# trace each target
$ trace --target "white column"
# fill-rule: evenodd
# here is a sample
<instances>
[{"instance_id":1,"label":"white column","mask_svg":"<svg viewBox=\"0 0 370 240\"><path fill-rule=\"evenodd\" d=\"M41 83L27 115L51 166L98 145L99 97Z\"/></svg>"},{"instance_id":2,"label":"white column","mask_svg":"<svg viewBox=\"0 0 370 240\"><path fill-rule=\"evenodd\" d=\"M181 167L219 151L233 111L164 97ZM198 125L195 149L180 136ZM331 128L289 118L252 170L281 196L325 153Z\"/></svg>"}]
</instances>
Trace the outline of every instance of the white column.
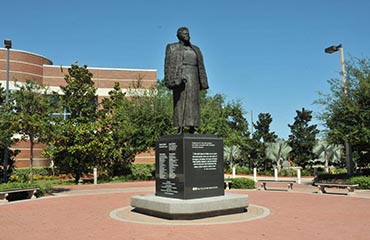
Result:
<instances>
[{"instance_id":1,"label":"white column","mask_svg":"<svg viewBox=\"0 0 370 240\"><path fill-rule=\"evenodd\" d=\"M253 168L253 178L254 182L257 182L257 169L255 168Z\"/></svg>"},{"instance_id":2,"label":"white column","mask_svg":"<svg viewBox=\"0 0 370 240\"><path fill-rule=\"evenodd\" d=\"M277 168L274 168L274 175L275 181L278 181L278 172Z\"/></svg>"},{"instance_id":3,"label":"white column","mask_svg":"<svg viewBox=\"0 0 370 240\"><path fill-rule=\"evenodd\" d=\"M94 168L93 172L94 176L94 184L97 184L97 179L98 175L97 172L97 168Z\"/></svg>"},{"instance_id":4,"label":"white column","mask_svg":"<svg viewBox=\"0 0 370 240\"><path fill-rule=\"evenodd\" d=\"M300 184L301 184L301 169L298 168L297 171L297 183Z\"/></svg>"},{"instance_id":5,"label":"white column","mask_svg":"<svg viewBox=\"0 0 370 240\"><path fill-rule=\"evenodd\" d=\"M235 178L236 176L236 169L234 164L232 167L232 178Z\"/></svg>"}]
</instances>

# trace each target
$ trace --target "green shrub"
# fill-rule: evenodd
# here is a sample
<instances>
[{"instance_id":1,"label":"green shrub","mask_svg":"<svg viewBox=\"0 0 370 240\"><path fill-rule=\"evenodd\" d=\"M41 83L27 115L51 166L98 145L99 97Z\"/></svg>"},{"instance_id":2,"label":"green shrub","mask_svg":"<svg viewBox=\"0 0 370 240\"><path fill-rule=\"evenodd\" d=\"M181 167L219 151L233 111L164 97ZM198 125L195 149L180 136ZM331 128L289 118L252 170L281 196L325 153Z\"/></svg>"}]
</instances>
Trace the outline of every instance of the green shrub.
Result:
<instances>
[{"instance_id":1,"label":"green shrub","mask_svg":"<svg viewBox=\"0 0 370 240\"><path fill-rule=\"evenodd\" d=\"M313 170L311 169L301 169L301 176L313 176Z\"/></svg>"},{"instance_id":2,"label":"green shrub","mask_svg":"<svg viewBox=\"0 0 370 240\"><path fill-rule=\"evenodd\" d=\"M110 177L109 181L107 179L107 182L126 182L129 180L127 176L115 176L111 178ZM105 182L105 179L104 180Z\"/></svg>"},{"instance_id":3,"label":"green shrub","mask_svg":"<svg viewBox=\"0 0 370 240\"><path fill-rule=\"evenodd\" d=\"M32 188L37 188L36 197L44 196L46 194L51 194L53 191L53 183L49 181L41 181L43 182L28 183L10 182L11 183L1 184L0 187L0 191L3 190L13 189Z\"/></svg>"},{"instance_id":4,"label":"green shrub","mask_svg":"<svg viewBox=\"0 0 370 240\"><path fill-rule=\"evenodd\" d=\"M16 168L10 177L10 181L15 182L28 182L30 179L30 169L28 168ZM33 176L34 180L46 180L55 179L52 176L50 167L34 167L33 170Z\"/></svg>"},{"instance_id":5,"label":"green shrub","mask_svg":"<svg viewBox=\"0 0 370 240\"><path fill-rule=\"evenodd\" d=\"M224 167L224 173L229 174L233 173L232 172L232 168L231 170L230 166L225 164Z\"/></svg>"},{"instance_id":6,"label":"green shrub","mask_svg":"<svg viewBox=\"0 0 370 240\"><path fill-rule=\"evenodd\" d=\"M330 170L332 174L347 174L347 170L345 168L341 168L331 167Z\"/></svg>"},{"instance_id":7,"label":"green shrub","mask_svg":"<svg viewBox=\"0 0 370 240\"><path fill-rule=\"evenodd\" d=\"M364 189L370 189L370 177L366 176L355 176L357 177L353 177L349 179L349 182L353 184L359 184L359 187L357 188Z\"/></svg>"},{"instance_id":8,"label":"green shrub","mask_svg":"<svg viewBox=\"0 0 370 240\"><path fill-rule=\"evenodd\" d=\"M11 189L28 188L33 187L33 185L28 183L19 183L11 182L9 183L1 184L0 187L0 191L5 190Z\"/></svg>"},{"instance_id":9,"label":"green shrub","mask_svg":"<svg viewBox=\"0 0 370 240\"><path fill-rule=\"evenodd\" d=\"M346 182L348 181L348 177L347 174L343 173L339 174L323 173L315 177L314 182L338 182L338 183L342 182Z\"/></svg>"},{"instance_id":10,"label":"green shrub","mask_svg":"<svg viewBox=\"0 0 370 240\"><path fill-rule=\"evenodd\" d=\"M33 174L38 174L44 176L49 176L51 175L51 171L49 167L33 167ZM30 169L28 168L16 168L14 172L14 174L30 174Z\"/></svg>"},{"instance_id":11,"label":"green shrub","mask_svg":"<svg viewBox=\"0 0 370 240\"><path fill-rule=\"evenodd\" d=\"M238 189L254 189L255 187L255 183L252 179L246 178L235 178L231 179L228 179L232 181L231 184L231 188Z\"/></svg>"},{"instance_id":12,"label":"green shrub","mask_svg":"<svg viewBox=\"0 0 370 240\"><path fill-rule=\"evenodd\" d=\"M130 174L126 177L130 180L153 180L155 177L155 164L132 164L131 167L131 174Z\"/></svg>"},{"instance_id":13,"label":"green shrub","mask_svg":"<svg viewBox=\"0 0 370 240\"><path fill-rule=\"evenodd\" d=\"M270 176L274 176L274 171L272 170L260 170L262 171L258 171L257 174L259 175Z\"/></svg>"},{"instance_id":14,"label":"green shrub","mask_svg":"<svg viewBox=\"0 0 370 240\"><path fill-rule=\"evenodd\" d=\"M236 165L236 173L239 174L252 174L253 172L253 170L248 168L248 167Z\"/></svg>"},{"instance_id":15,"label":"green shrub","mask_svg":"<svg viewBox=\"0 0 370 240\"><path fill-rule=\"evenodd\" d=\"M280 170L279 175L281 176L290 177L297 176L297 171L296 169L286 168L282 168L284 169Z\"/></svg>"}]
</instances>

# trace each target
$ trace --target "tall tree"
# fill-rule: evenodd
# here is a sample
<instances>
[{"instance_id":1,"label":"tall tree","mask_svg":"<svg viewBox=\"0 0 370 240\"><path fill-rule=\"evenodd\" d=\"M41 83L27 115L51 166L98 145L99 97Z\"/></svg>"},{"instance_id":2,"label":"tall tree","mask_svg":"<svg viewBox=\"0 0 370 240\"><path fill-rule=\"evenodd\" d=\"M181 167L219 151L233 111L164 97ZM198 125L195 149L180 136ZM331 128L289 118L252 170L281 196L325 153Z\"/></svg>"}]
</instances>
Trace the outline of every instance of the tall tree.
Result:
<instances>
[{"instance_id":1,"label":"tall tree","mask_svg":"<svg viewBox=\"0 0 370 240\"><path fill-rule=\"evenodd\" d=\"M277 139L277 135L275 133L270 131L270 125L272 122L272 117L270 113L261 113L258 115L258 119L256 123L257 124L253 124L255 131L253 135L253 138L264 143L273 142Z\"/></svg>"},{"instance_id":2,"label":"tall tree","mask_svg":"<svg viewBox=\"0 0 370 240\"><path fill-rule=\"evenodd\" d=\"M317 103L323 106L324 110L320 117L326 125L328 129L327 138L330 143L341 144L348 143L346 149L346 166L348 175L352 175L354 168L354 160L357 165L363 167L369 167L370 165L370 93L370 58L363 58L361 59L352 59L346 63L346 68L347 76L345 85L338 79L332 79L328 81L331 88L331 92L327 94L321 94ZM352 161L352 149L354 158Z\"/></svg>"},{"instance_id":3,"label":"tall tree","mask_svg":"<svg viewBox=\"0 0 370 240\"><path fill-rule=\"evenodd\" d=\"M268 162L266 156L266 149L267 143L276 142L277 136L274 131L270 131L270 125L273 120L271 114L267 113L259 113L257 123L253 124L255 131L253 134L253 138L250 142L251 150L250 154L254 166L259 165L259 167L263 166L266 170L268 166L272 162Z\"/></svg>"},{"instance_id":4,"label":"tall tree","mask_svg":"<svg viewBox=\"0 0 370 240\"><path fill-rule=\"evenodd\" d=\"M46 142L50 129L50 120L51 106L47 96L47 89L41 85L31 81L25 81L27 82L23 85L18 86L19 90L14 93L14 99L15 103L14 110L15 117L13 123L15 131L21 135L22 140L28 140L30 144L30 182L33 182L33 171L34 149L34 144L42 142Z\"/></svg>"},{"instance_id":5,"label":"tall tree","mask_svg":"<svg viewBox=\"0 0 370 240\"><path fill-rule=\"evenodd\" d=\"M139 153L150 149L155 146L155 142L163 135L171 134L172 127L172 122L170 109L172 109L170 102L171 96L167 89L160 81L158 87L143 90L140 85L140 79L125 93L121 90L118 83L116 83L114 89L109 93L109 97L102 100L101 107L103 108L99 111L100 119L104 122L102 131L110 132L114 141L109 155L111 165L110 169L113 175L125 175L129 170L129 166L134 160L135 155Z\"/></svg>"},{"instance_id":6,"label":"tall tree","mask_svg":"<svg viewBox=\"0 0 370 240\"><path fill-rule=\"evenodd\" d=\"M77 183L82 175L91 172L93 167L98 165L102 161L104 161L106 150L111 142L108 134L100 134L101 122L97 121L97 102L96 89L92 80L92 75L88 70L86 65L81 67L73 63L68 70L68 75L65 75L66 86L61 86L62 95L55 93L55 97L60 99L60 107L59 111L68 113L70 117L61 119L55 119L56 123L54 129L54 134L47 151L48 155L53 159L55 164L60 170L68 173L72 173Z\"/></svg>"},{"instance_id":7,"label":"tall tree","mask_svg":"<svg viewBox=\"0 0 370 240\"><path fill-rule=\"evenodd\" d=\"M107 157L111 161L108 161L104 167L111 175L115 176L119 175L123 175L128 172L131 162L133 162L134 158L135 151L133 147L128 144L127 141L132 132L132 128L130 128L130 121L128 115L125 111L122 110L126 104L125 99L125 95L120 88L118 83L115 83L114 89L109 92L109 97L103 99L101 103L101 109L99 112L99 117L102 122L102 132L110 132L112 139L112 143L110 146Z\"/></svg>"},{"instance_id":8,"label":"tall tree","mask_svg":"<svg viewBox=\"0 0 370 240\"><path fill-rule=\"evenodd\" d=\"M12 171L14 167L14 158L19 151L12 151L9 147L17 141L12 137L15 132L11 124L14 122L14 113L12 105L13 101L9 101L6 105L5 98L5 92L0 83L0 182L7 182Z\"/></svg>"},{"instance_id":9,"label":"tall tree","mask_svg":"<svg viewBox=\"0 0 370 240\"><path fill-rule=\"evenodd\" d=\"M201 125L200 132L208 134L214 134L220 137L224 138L225 145L229 146L236 145L240 146L244 146L249 138L250 138L250 134L248 130L248 124L244 116L245 113L239 101L226 102L224 96L220 94L216 94L212 96L208 95L204 93L201 98Z\"/></svg>"},{"instance_id":10,"label":"tall tree","mask_svg":"<svg viewBox=\"0 0 370 240\"><path fill-rule=\"evenodd\" d=\"M316 136L319 132L316 125L310 125L310 121L312 120L312 111L306 110L303 107L301 111L298 110L296 111L297 115L294 119L294 123L291 125L288 124L291 130L291 134L289 136L288 143L293 149L290 154L292 158L293 162L297 163L299 166L306 167L309 161L313 159L314 155L312 151L316 141Z\"/></svg>"},{"instance_id":11,"label":"tall tree","mask_svg":"<svg viewBox=\"0 0 370 240\"><path fill-rule=\"evenodd\" d=\"M228 103L227 103L225 107L226 115L226 122L230 130L228 132L227 143L230 145L237 145L241 147L241 148L245 150L248 144L248 140L250 139L250 133L248 127L248 123L245 117L245 112L240 101L232 101Z\"/></svg>"},{"instance_id":12,"label":"tall tree","mask_svg":"<svg viewBox=\"0 0 370 240\"><path fill-rule=\"evenodd\" d=\"M131 145L141 149L137 150L144 151L155 146L155 142L163 135L169 134L172 129L171 128L172 118L170 108L171 106L169 100L170 92L162 85L158 87L154 86L151 88L143 90L139 79L127 93L129 98L125 98L125 103L122 110L128 115L131 126L134 131L132 136L129 136Z\"/></svg>"},{"instance_id":13,"label":"tall tree","mask_svg":"<svg viewBox=\"0 0 370 240\"><path fill-rule=\"evenodd\" d=\"M65 75L64 81L65 80L67 84L64 86L60 86L63 93L62 95L58 95L61 101L61 107L67 111L70 114L69 119L73 121L77 121L78 123L95 121L97 114L97 100L96 89L92 80L93 74L88 70L86 65L81 67L76 64L72 64L68 71L68 75Z\"/></svg>"}]
</instances>

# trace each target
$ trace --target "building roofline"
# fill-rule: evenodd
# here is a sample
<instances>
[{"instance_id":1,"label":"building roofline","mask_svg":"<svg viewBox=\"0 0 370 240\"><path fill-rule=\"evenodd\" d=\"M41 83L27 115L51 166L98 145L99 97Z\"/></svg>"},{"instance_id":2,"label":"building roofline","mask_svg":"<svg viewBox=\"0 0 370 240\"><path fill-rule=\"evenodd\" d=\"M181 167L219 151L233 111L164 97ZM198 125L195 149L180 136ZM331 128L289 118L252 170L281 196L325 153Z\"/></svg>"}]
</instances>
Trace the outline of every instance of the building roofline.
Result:
<instances>
[{"instance_id":1,"label":"building roofline","mask_svg":"<svg viewBox=\"0 0 370 240\"><path fill-rule=\"evenodd\" d=\"M155 69L137 69L121 68L111 68L95 67L89 67L88 65L87 69L104 70L110 70L127 71L144 71L157 72L157 70ZM60 65L59 66L55 65L43 65L46 67L50 67L61 68L59 67L66 68L70 68L70 66Z\"/></svg>"},{"instance_id":2,"label":"building roofline","mask_svg":"<svg viewBox=\"0 0 370 240\"><path fill-rule=\"evenodd\" d=\"M52 64L43 64L43 66L50 67L56 67L60 68L61 67L66 68L70 68L70 66L58 65L53 65L53 62L48 58L42 55L27 51L15 49L10 49L10 51L18 52L22 53L29 54L40 57L50 62ZM90 66L86 67L89 69L102 70L109 70L128 71L144 71L153 72L157 72L157 69L139 69L121 68L114 68L96 67L88 67ZM8 49L4 48L0 48L0 50L2 50L6 51Z\"/></svg>"},{"instance_id":3,"label":"building roofline","mask_svg":"<svg viewBox=\"0 0 370 240\"><path fill-rule=\"evenodd\" d=\"M23 53L29 54L43 58L50 62L52 66L53 62L50 59L42 55L27 51L15 49L11 48L10 51L18 52ZM5 50L5 51L8 49L4 48L0 48L0 50Z\"/></svg>"}]
</instances>

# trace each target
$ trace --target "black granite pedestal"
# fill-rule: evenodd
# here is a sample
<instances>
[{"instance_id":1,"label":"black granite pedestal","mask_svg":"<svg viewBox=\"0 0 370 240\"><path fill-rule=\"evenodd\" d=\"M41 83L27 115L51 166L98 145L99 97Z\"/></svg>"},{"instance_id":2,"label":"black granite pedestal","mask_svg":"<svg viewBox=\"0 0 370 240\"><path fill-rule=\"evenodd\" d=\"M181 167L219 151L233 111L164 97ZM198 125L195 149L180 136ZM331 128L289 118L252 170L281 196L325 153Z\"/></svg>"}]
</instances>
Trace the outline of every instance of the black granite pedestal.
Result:
<instances>
[{"instance_id":1,"label":"black granite pedestal","mask_svg":"<svg viewBox=\"0 0 370 240\"><path fill-rule=\"evenodd\" d=\"M131 197L131 206L135 208L135 211L150 215L172 219L191 219L244 212L248 205L248 196L240 194L225 195L224 190L224 173L223 140L213 135L192 134L169 135L162 137L156 144L156 190L155 195L135 196Z\"/></svg>"},{"instance_id":2,"label":"black granite pedestal","mask_svg":"<svg viewBox=\"0 0 370 240\"><path fill-rule=\"evenodd\" d=\"M224 175L223 152L223 140L213 135L187 134L174 135L163 137L157 142L156 147L156 196L168 197L182 199L192 199L204 197L220 196L224 195Z\"/></svg>"}]
</instances>

